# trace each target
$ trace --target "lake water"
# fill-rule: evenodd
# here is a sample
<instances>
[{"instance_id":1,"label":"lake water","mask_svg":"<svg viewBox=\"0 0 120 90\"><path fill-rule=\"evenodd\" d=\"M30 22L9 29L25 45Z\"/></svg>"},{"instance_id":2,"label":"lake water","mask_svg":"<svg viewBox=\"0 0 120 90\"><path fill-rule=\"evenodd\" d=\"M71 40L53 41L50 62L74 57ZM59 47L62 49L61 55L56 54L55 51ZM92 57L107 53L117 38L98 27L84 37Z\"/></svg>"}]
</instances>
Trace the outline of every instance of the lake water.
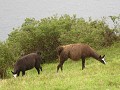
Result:
<instances>
[{"instance_id":1,"label":"lake water","mask_svg":"<svg viewBox=\"0 0 120 90\"><path fill-rule=\"evenodd\" d=\"M25 18L28 17L30 18L33 17L36 19L39 19L52 16L56 14L60 15L67 14L71 15L75 14L78 16L76 17L81 17L86 18L91 17L97 19L102 18L100 17L107 16L116 15L120 14L120 0L0 0L0 41L4 41L9 36L7 36L12 30L12 28L15 28L21 26L21 25L24 21Z\"/></svg>"}]
</instances>

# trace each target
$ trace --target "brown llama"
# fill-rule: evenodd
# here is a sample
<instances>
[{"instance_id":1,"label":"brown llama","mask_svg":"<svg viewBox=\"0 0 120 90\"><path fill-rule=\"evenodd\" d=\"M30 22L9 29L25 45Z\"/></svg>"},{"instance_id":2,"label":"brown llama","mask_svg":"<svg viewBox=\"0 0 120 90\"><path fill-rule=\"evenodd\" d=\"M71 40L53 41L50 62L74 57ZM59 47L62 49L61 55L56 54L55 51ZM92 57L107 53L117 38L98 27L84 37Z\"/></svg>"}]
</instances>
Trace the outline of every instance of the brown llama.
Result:
<instances>
[{"instance_id":1,"label":"brown llama","mask_svg":"<svg viewBox=\"0 0 120 90\"><path fill-rule=\"evenodd\" d=\"M78 61L81 57L82 61L82 71L85 67L85 59L88 57L92 57L97 60L104 64L106 64L105 60L104 59L105 55L101 57L101 55L99 55L95 52L96 51L89 46L90 45L84 44L68 44L70 45L65 45L57 47L57 51L59 59L60 60L58 65L57 68L57 73L60 67L62 72L63 68L63 63L69 58L75 61Z\"/></svg>"}]
</instances>

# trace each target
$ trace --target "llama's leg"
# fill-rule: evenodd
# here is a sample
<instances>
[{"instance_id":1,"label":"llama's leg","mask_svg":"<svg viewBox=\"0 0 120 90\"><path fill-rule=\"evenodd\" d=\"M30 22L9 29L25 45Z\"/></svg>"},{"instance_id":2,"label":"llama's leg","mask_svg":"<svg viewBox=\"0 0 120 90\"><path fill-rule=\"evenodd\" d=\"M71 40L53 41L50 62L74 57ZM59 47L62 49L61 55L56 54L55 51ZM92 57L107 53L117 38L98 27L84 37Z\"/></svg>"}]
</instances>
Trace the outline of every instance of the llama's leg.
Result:
<instances>
[{"instance_id":1,"label":"llama's leg","mask_svg":"<svg viewBox=\"0 0 120 90\"><path fill-rule=\"evenodd\" d=\"M17 76L19 76L20 72L21 71L18 71Z\"/></svg>"},{"instance_id":2,"label":"llama's leg","mask_svg":"<svg viewBox=\"0 0 120 90\"><path fill-rule=\"evenodd\" d=\"M23 77L25 75L25 71L23 69L22 74Z\"/></svg>"},{"instance_id":3,"label":"llama's leg","mask_svg":"<svg viewBox=\"0 0 120 90\"><path fill-rule=\"evenodd\" d=\"M63 68L63 63L66 61L60 61L60 62L57 67L57 73L59 70L60 67L62 72Z\"/></svg>"},{"instance_id":4,"label":"llama's leg","mask_svg":"<svg viewBox=\"0 0 120 90\"><path fill-rule=\"evenodd\" d=\"M39 75L40 73L39 67L35 67L38 73Z\"/></svg>"},{"instance_id":5,"label":"llama's leg","mask_svg":"<svg viewBox=\"0 0 120 90\"><path fill-rule=\"evenodd\" d=\"M85 59L86 58L82 57L82 71L85 67Z\"/></svg>"},{"instance_id":6,"label":"llama's leg","mask_svg":"<svg viewBox=\"0 0 120 90\"><path fill-rule=\"evenodd\" d=\"M39 60L36 60L35 67L38 73L39 74L40 74L40 70L39 69L43 70L42 69L42 67L40 65Z\"/></svg>"},{"instance_id":7,"label":"llama's leg","mask_svg":"<svg viewBox=\"0 0 120 90\"><path fill-rule=\"evenodd\" d=\"M42 72L42 67L40 65L40 69Z\"/></svg>"},{"instance_id":8,"label":"llama's leg","mask_svg":"<svg viewBox=\"0 0 120 90\"><path fill-rule=\"evenodd\" d=\"M60 67L62 72L63 69L63 66L64 62L68 59L68 55L64 52L62 52L59 57L60 62L59 63L57 67L57 73L59 70Z\"/></svg>"}]
</instances>

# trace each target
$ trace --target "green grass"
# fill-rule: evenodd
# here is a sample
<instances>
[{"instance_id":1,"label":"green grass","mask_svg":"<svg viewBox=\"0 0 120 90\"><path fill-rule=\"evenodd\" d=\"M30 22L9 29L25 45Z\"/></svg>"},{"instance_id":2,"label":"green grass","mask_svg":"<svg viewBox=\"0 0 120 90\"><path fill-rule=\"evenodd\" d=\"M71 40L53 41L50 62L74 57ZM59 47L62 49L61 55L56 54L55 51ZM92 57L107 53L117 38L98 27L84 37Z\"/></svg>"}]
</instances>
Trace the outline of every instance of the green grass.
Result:
<instances>
[{"instance_id":1,"label":"green grass","mask_svg":"<svg viewBox=\"0 0 120 90\"><path fill-rule=\"evenodd\" d=\"M0 81L0 90L120 90L120 43L116 43L111 47L106 48L99 51L97 51L101 54L105 54L106 56L106 60L107 64L105 65L102 64L96 60L91 58L86 60L86 68L83 70L81 70L81 61L76 62L69 60L67 60L64 64L63 68L63 72L59 71L60 72L56 73L56 67L58 63L46 64L42 65L43 69L43 70L40 75L38 75L35 69L34 69L27 71L25 76L23 78L22 76L15 78L12 77L12 73L11 76L9 79L5 79Z\"/></svg>"}]
</instances>

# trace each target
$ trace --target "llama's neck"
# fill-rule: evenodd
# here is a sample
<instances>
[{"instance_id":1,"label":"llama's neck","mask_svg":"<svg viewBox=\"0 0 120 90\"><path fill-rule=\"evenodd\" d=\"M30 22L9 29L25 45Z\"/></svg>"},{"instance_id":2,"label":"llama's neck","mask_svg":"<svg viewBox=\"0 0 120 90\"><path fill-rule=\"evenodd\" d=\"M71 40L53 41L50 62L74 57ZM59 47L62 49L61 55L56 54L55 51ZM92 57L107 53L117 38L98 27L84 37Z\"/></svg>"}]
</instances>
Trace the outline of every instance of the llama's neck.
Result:
<instances>
[{"instance_id":1,"label":"llama's neck","mask_svg":"<svg viewBox=\"0 0 120 90\"><path fill-rule=\"evenodd\" d=\"M99 59L99 55L95 52L92 52L91 58L92 57L98 60Z\"/></svg>"}]
</instances>

